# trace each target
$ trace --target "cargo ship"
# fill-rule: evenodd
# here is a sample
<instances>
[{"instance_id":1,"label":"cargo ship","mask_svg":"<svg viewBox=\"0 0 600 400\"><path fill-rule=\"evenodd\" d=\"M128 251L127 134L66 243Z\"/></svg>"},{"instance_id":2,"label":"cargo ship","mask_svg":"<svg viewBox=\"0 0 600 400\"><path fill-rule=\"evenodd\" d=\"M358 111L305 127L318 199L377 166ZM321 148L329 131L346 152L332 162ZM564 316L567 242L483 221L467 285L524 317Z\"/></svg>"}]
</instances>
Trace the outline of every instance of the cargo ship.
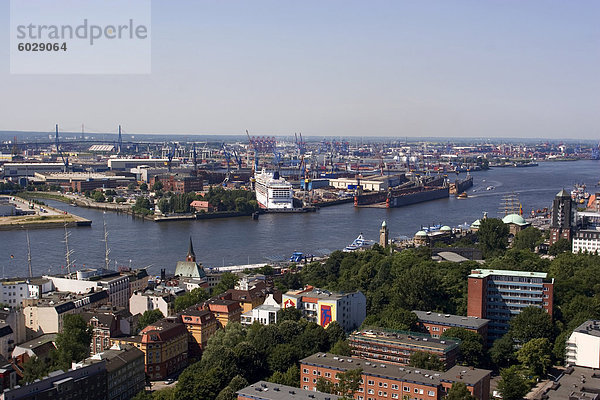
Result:
<instances>
[{"instance_id":1,"label":"cargo ship","mask_svg":"<svg viewBox=\"0 0 600 400\"><path fill-rule=\"evenodd\" d=\"M473 178L469 173L464 180L457 180L453 183L450 184L450 193L453 194L459 194L465 192L465 191L473 186Z\"/></svg>"}]
</instances>

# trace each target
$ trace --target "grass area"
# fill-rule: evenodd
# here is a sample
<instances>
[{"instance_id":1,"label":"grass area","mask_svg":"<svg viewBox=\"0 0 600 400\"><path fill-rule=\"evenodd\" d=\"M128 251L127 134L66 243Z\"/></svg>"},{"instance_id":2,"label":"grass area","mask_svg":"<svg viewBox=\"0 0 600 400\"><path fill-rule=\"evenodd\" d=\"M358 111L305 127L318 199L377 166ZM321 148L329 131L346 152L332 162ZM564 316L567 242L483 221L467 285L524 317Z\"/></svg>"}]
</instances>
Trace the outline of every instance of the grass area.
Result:
<instances>
[{"instance_id":1,"label":"grass area","mask_svg":"<svg viewBox=\"0 0 600 400\"><path fill-rule=\"evenodd\" d=\"M76 220L73 216L69 215L32 215L30 216L18 216L0 217L0 225L19 225L37 223L69 222L75 222Z\"/></svg>"},{"instance_id":2,"label":"grass area","mask_svg":"<svg viewBox=\"0 0 600 400\"><path fill-rule=\"evenodd\" d=\"M67 203L71 203L72 201L71 199L62 195L54 193L42 192L29 192L25 191L17 194L17 196L23 198L27 200L37 198L51 199Z\"/></svg>"}]
</instances>

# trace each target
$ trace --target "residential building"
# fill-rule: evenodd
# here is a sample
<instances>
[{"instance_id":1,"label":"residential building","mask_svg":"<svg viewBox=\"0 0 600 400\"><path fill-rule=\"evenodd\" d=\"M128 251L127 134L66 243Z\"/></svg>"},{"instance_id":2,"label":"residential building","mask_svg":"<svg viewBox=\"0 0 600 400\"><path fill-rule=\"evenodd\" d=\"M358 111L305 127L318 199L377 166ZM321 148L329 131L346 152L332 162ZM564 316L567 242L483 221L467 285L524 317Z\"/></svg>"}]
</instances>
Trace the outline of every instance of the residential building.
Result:
<instances>
[{"instance_id":1,"label":"residential building","mask_svg":"<svg viewBox=\"0 0 600 400\"><path fill-rule=\"evenodd\" d=\"M522 271L475 269L468 277L468 299L467 316L489 319L488 330L488 343L502 336L508 331L510 319L521 312L526 307L537 307L542 308L552 316L553 306L553 296L554 278L548 278L546 273Z\"/></svg>"},{"instance_id":2,"label":"residential building","mask_svg":"<svg viewBox=\"0 0 600 400\"><path fill-rule=\"evenodd\" d=\"M24 315L21 309L3 308L5 309L0 309L0 325L3 324L10 326L12 333L14 343L23 343L26 339L25 320Z\"/></svg>"},{"instance_id":3,"label":"residential building","mask_svg":"<svg viewBox=\"0 0 600 400\"><path fill-rule=\"evenodd\" d=\"M0 366L0 393L8 389L12 389L17 385L18 375L14 367L11 363L7 363Z\"/></svg>"},{"instance_id":4,"label":"residential building","mask_svg":"<svg viewBox=\"0 0 600 400\"><path fill-rule=\"evenodd\" d=\"M529 398L533 400L598 400L600 397L600 372L596 369L573 366L568 366L564 372L555 378L551 385L546 385L539 391Z\"/></svg>"},{"instance_id":5,"label":"residential building","mask_svg":"<svg viewBox=\"0 0 600 400\"><path fill-rule=\"evenodd\" d=\"M16 345L12 353L12 358L17 366L22 366L29 358L36 357L42 360L45 360L49 358L50 352L56 348L54 342L56 338L57 334L45 334L27 342Z\"/></svg>"},{"instance_id":6,"label":"residential building","mask_svg":"<svg viewBox=\"0 0 600 400\"><path fill-rule=\"evenodd\" d=\"M133 321L131 313L124 308L110 307L100 307L90 312L81 313L83 318L93 329L93 334L90 346L90 354L95 354L107 350L111 347L110 338L126 335L131 335L133 332Z\"/></svg>"},{"instance_id":7,"label":"residential building","mask_svg":"<svg viewBox=\"0 0 600 400\"><path fill-rule=\"evenodd\" d=\"M487 340L487 332L489 320L477 317L467 317L448 314L444 314L428 311L423 311L413 310L413 313L417 315L418 319L418 323L421 328L426 330L434 338L438 338L448 329L457 327L465 329L469 331L477 333L482 336L485 343Z\"/></svg>"},{"instance_id":8,"label":"residential building","mask_svg":"<svg viewBox=\"0 0 600 400\"><path fill-rule=\"evenodd\" d=\"M32 297L29 291L29 282L25 279L8 279L0 281L0 303L8 305L9 307L16 308L22 306L23 301Z\"/></svg>"},{"instance_id":9,"label":"residential building","mask_svg":"<svg viewBox=\"0 0 600 400\"><path fill-rule=\"evenodd\" d=\"M305 318L310 321L316 323L325 328L332 322L336 321L341 325L344 330L349 331L356 329L360 326L366 317L366 298L360 291L349 293L336 293L325 290L317 289L309 286L302 290L290 291L282 295L282 308L294 307L300 310Z\"/></svg>"},{"instance_id":10,"label":"residential building","mask_svg":"<svg viewBox=\"0 0 600 400\"><path fill-rule=\"evenodd\" d=\"M566 364L582 367L600 369L600 320L588 320L576 328L569 337L566 342Z\"/></svg>"},{"instance_id":11,"label":"residential building","mask_svg":"<svg viewBox=\"0 0 600 400\"><path fill-rule=\"evenodd\" d=\"M0 355L6 359L10 358L10 354L11 355L16 343L14 333L12 328L9 324L5 323L0 323Z\"/></svg>"},{"instance_id":12,"label":"residential building","mask_svg":"<svg viewBox=\"0 0 600 400\"><path fill-rule=\"evenodd\" d=\"M26 339L30 339L42 334L53 333L59 333L62 329L62 322L65 314L75 314L83 312L86 307L91 308L106 304L109 296L107 291L103 290L82 295L76 295L71 293L55 292L45 294L39 299L29 299L24 301L23 313L25 317Z\"/></svg>"},{"instance_id":13,"label":"residential building","mask_svg":"<svg viewBox=\"0 0 600 400\"><path fill-rule=\"evenodd\" d=\"M111 338L111 343L120 345L125 344L130 344L142 351L145 355L145 373L152 380L160 380L182 369L187 365L188 353L188 331L182 323L172 319L163 319L148 326L141 331L139 335L131 337Z\"/></svg>"},{"instance_id":14,"label":"residential building","mask_svg":"<svg viewBox=\"0 0 600 400\"><path fill-rule=\"evenodd\" d=\"M129 277L125 275L121 275L115 271L100 268L96 269L90 269L80 270L64 277L54 276L44 276L44 278L52 280L55 290L59 291L76 293L77 294L86 293L93 289L96 290L107 290L109 297L108 301L113 305L119 307L128 307L129 293Z\"/></svg>"},{"instance_id":15,"label":"residential building","mask_svg":"<svg viewBox=\"0 0 600 400\"><path fill-rule=\"evenodd\" d=\"M418 333L410 332L378 330L354 331L348 338L348 343L352 350L352 355L374 362L381 362L401 366L405 366L409 364L411 355L418 351L426 352L438 356L447 370L454 365L460 352L459 347L460 341L449 339L441 339Z\"/></svg>"},{"instance_id":16,"label":"residential building","mask_svg":"<svg viewBox=\"0 0 600 400\"><path fill-rule=\"evenodd\" d=\"M563 189L556 196L553 201L552 216L550 227L550 245L551 245L561 238L571 241L572 233L574 227L575 221L576 204L573 201L570 194Z\"/></svg>"},{"instance_id":17,"label":"residential building","mask_svg":"<svg viewBox=\"0 0 600 400\"><path fill-rule=\"evenodd\" d=\"M75 368L64 372L61 370L54 371L50 373L44 378L23 386L19 386L9 390L5 390L0 396L0 400L70 400L75 399L98 400L106 400L107 396L106 373L106 363L103 361L93 364Z\"/></svg>"},{"instance_id":18,"label":"residential building","mask_svg":"<svg viewBox=\"0 0 600 400\"><path fill-rule=\"evenodd\" d=\"M269 294L263 303L257 307L243 313L241 317L241 323L244 325L251 325L255 322L265 325L273 324L277 323L277 312L281 309L281 305L275 300L272 294Z\"/></svg>"},{"instance_id":19,"label":"residential building","mask_svg":"<svg viewBox=\"0 0 600 400\"><path fill-rule=\"evenodd\" d=\"M28 278L29 285L28 283L29 298L37 298L37 299L41 298L43 294L48 293L55 290L54 286L52 281L46 278L37 277L37 278Z\"/></svg>"},{"instance_id":20,"label":"residential building","mask_svg":"<svg viewBox=\"0 0 600 400\"><path fill-rule=\"evenodd\" d=\"M134 292L134 293L129 300L129 308L132 314L142 314L146 311L156 309L160 310L165 317L173 315L174 309L175 296L168 290L154 289L156 290L147 290L143 292Z\"/></svg>"},{"instance_id":21,"label":"residential building","mask_svg":"<svg viewBox=\"0 0 600 400\"><path fill-rule=\"evenodd\" d=\"M206 347L209 338L216 332L219 327L219 323L213 313L208 310L199 309L195 307L190 307L179 314L180 317L188 332L188 348L190 357L199 358Z\"/></svg>"},{"instance_id":22,"label":"residential building","mask_svg":"<svg viewBox=\"0 0 600 400\"><path fill-rule=\"evenodd\" d=\"M592 254L600 252L600 213L594 212L577 212L577 221L578 229L573 233L572 246L572 253L585 252L592 253Z\"/></svg>"},{"instance_id":23,"label":"residential building","mask_svg":"<svg viewBox=\"0 0 600 400\"><path fill-rule=\"evenodd\" d=\"M119 345L117 344L102 352L94 355L86 359L79 363L73 365L77 367L82 367L102 362L106 363L106 388L107 400L128 400L144 389L146 380L145 375L144 353L136 347L129 345Z\"/></svg>"},{"instance_id":24,"label":"residential building","mask_svg":"<svg viewBox=\"0 0 600 400\"><path fill-rule=\"evenodd\" d=\"M416 399L441 400L454 382L463 382L471 394L478 400L488 400L490 392L490 381L491 371L461 366L455 366L445 372L441 372L408 367L397 367L386 364L367 361L357 357L343 357L325 353L317 353L300 361L301 387L305 390L316 390L317 379L321 377L335 383L336 375L341 372L358 369L362 369L362 381L354 399L362 400Z\"/></svg>"},{"instance_id":25,"label":"residential building","mask_svg":"<svg viewBox=\"0 0 600 400\"><path fill-rule=\"evenodd\" d=\"M311 390L300 389L298 388L264 381L260 381L242 389L237 392L237 400L332 400L340 398L334 395L319 392Z\"/></svg>"},{"instance_id":26,"label":"residential building","mask_svg":"<svg viewBox=\"0 0 600 400\"><path fill-rule=\"evenodd\" d=\"M238 301L216 298L212 298L203 303L203 309L208 310L214 315L218 322L220 327L224 327L231 322L240 322L241 320L242 309Z\"/></svg>"},{"instance_id":27,"label":"residential building","mask_svg":"<svg viewBox=\"0 0 600 400\"><path fill-rule=\"evenodd\" d=\"M121 275L126 275L129 280L129 294L128 298L132 296L134 292L139 291L144 291L148 287L148 283L149 277L146 269L140 269L132 270L126 269L121 272Z\"/></svg>"},{"instance_id":28,"label":"residential building","mask_svg":"<svg viewBox=\"0 0 600 400\"><path fill-rule=\"evenodd\" d=\"M219 297L224 299L237 301L242 308L242 313L247 312L259 306L264 303L266 296L266 291L261 290L257 288L251 288L253 289L244 290L230 289Z\"/></svg>"}]
</instances>

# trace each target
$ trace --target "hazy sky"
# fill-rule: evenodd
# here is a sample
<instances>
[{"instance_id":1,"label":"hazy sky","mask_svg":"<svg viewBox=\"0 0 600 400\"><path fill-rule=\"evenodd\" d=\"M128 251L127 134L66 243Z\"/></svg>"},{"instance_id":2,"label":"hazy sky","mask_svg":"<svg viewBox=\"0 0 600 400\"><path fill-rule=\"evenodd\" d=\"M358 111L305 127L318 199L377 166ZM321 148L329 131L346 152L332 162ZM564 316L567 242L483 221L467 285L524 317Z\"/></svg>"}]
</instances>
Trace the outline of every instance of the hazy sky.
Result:
<instances>
[{"instance_id":1,"label":"hazy sky","mask_svg":"<svg viewBox=\"0 0 600 400\"><path fill-rule=\"evenodd\" d=\"M595 0L435 1L377 1L197 0L152 0L152 73L148 75L10 75L8 29L0 29L0 130L51 131L56 122L68 130L78 130L83 122L92 131L113 132L120 123L128 133L243 134L245 129L255 134L356 136L415 136L600 138L600 2ZM9 25L9 1L0 0L0 27Z\"/></svg>"}]
</instances>

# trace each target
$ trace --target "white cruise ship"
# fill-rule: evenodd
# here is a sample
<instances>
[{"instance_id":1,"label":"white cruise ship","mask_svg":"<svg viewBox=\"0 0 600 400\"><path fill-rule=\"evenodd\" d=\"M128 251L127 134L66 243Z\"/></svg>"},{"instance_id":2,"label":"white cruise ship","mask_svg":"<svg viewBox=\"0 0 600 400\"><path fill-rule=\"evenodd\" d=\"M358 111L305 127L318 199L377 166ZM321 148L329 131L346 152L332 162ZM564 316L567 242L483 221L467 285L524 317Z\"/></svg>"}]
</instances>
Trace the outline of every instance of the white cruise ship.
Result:
<instances>
[{"instance_id":1,"label":"white cruise ship","mask_svg":"<svg viewBox=\"0 0 600 400\"><path fill-rule=\"evenodd\" d=\"M292 185L284 179L280 177L278 172L267 172L264 168L261 173L255 174L255 190L257 202L261 208L270 210L289 209L293 209L293 194Z\"/></svg>"}]
</instances>

